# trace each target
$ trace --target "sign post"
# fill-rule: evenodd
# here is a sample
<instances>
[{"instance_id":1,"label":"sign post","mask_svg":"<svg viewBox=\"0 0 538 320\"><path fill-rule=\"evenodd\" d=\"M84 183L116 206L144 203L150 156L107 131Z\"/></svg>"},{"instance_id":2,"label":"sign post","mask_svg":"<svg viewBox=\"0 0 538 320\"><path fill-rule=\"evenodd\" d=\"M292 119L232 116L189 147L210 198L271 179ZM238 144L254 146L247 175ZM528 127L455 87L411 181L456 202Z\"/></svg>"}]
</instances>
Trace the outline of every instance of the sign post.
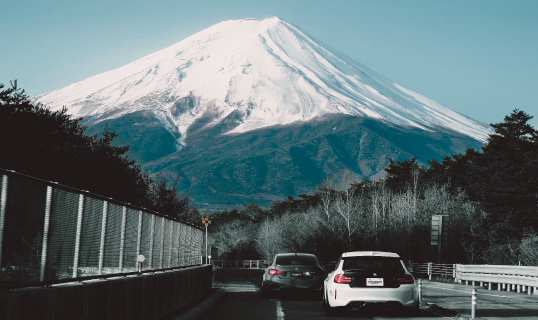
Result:
<instances>
[{"instance_id":1,"label":"sign post","mask_svg":"<svg viewBox=\"0 0 538 320\"><path fill-rule=\"evenodd\" d=\"M441 263L441 256L442 246L447 246L448 242L448 215L433 215L432 218L431 241L431 245L437 245L438 249L438 263Z\"/></svg>"},{"instance_id":2,"label":"sign post","mask_svg":"<svg viewBox=\"0 0 538 320\"><path fill-rule=\"evenodd\" d=\"M208 217L205 217L202 221L202 222L205 226L206 231L205 248L206 264L208 264L208 244L207 229L208 225L212 222L211 221Z\"/></svg>"},{"instance_id":3,"label":"sign post","mask_svg":"<svg viewBox=\"0 0 538 320\"><path fill-rule=\"evenodd\" d=\"M211 247L210 251L210 255L214 261L218 263L218 247Z\"/></svg>"}]
</instances>

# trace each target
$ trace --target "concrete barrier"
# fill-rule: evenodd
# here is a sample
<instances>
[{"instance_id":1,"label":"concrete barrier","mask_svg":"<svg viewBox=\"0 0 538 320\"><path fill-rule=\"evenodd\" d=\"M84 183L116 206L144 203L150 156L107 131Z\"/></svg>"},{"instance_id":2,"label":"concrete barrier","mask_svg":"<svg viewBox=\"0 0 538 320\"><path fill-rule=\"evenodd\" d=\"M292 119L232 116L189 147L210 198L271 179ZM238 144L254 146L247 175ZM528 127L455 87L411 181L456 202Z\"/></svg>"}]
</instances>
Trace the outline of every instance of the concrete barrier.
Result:
<instances>
[{"instance_id":1,"label":"concrete barrier","mask_svg":"<svg viewBox=\"0 0 538 320\"><path fill-rule=\"evenodd\" d=\"M123 320L151 320L160 318L186 305L211 290L212 282L212 266L206 265L198 267L126 277L70 283L48 287L18 289L4 293L0 293L0 319L12 320L27 319L41 319L70 320L74 319L89 320L98 319Z\"/></svg>"}]
</instances>

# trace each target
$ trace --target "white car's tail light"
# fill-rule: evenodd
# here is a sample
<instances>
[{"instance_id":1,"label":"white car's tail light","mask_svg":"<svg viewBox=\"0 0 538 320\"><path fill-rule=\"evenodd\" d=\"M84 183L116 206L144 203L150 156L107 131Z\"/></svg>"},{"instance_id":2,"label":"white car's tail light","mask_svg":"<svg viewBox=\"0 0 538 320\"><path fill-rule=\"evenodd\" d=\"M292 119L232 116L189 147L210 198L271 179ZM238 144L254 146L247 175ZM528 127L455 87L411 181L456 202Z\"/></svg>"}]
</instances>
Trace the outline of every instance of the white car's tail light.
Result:
<instances>
[{"instance_id":1,"label":"white car's tail light","mask_svg":"<svg viewBox=\"0 0 538 320\"><path fill-rule=\"evenodd\" d=\"M343 274L339 274L335 276L334 281L336 283L347 284L351 283L352 279L349 277L348 277Z\"/></svg>"}]
</instances>

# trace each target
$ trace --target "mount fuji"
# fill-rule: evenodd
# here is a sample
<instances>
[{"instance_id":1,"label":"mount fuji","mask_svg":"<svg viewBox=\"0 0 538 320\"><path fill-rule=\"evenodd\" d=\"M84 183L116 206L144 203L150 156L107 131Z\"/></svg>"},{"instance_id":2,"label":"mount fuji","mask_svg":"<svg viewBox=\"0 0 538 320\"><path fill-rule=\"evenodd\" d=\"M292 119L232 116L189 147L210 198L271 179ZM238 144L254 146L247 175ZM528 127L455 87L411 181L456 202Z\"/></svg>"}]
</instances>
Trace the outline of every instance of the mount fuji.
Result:
<instances>
[{"instance_id":1,"label":"mount fuji","mask_svg":"<svg viewBox=\"0 0 538 320\"><path fill-rule=\"evenodd\" d=\"M254 201L263 204L291 195L307 193L325 178L349 169L359 177L377 178L383 176L389 158L401 160L416 157L422 162L448 154L482 146L492 131L490 127L447 108L386 78L315 40L297 27L275 17L264 20L248 19L221 22L175 44L124 66L33 98L55 111L65 106L71 115L84 118L88 133L99 133L106 124L119 134L118 144L131 144L131 155L150 172L171 175L181 172L180 188L189 190L199 205L220 208Z\"/></svg>"}]
</instances>

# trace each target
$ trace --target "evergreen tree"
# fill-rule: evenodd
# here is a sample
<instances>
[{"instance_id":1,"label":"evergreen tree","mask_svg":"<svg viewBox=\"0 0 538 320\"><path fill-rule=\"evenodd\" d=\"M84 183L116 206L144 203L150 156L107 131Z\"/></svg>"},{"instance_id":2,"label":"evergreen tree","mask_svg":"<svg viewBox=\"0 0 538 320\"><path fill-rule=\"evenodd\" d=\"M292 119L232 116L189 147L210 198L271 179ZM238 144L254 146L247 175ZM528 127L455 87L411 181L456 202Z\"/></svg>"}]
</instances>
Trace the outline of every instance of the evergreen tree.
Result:
<instances>
[{"instance_id":1,"label":"evergreen tree","mask_svg":"<svg viewBox=\"0 0 538 320\"><path fill-rule=\"evenodd\" d=\"M0 168L12 170L31 176L60 183L75 188L88 191L120 201L129 203L198 224L200 220L198 211L189 195L180 193L176 188L177 182L170 187L166 179L158 179L154 181L132 160L126 156L130 146L114 146L114 139L118 136L106 126L101 136L96 135L90 136L85 134L86 127L82 126L82 119L72 119L67 113L66 108L54 112L39 104L33 105L23 90L17 87L17 81L13 81L9 89L0 83Z\"/></svg>"}]
</instances>

